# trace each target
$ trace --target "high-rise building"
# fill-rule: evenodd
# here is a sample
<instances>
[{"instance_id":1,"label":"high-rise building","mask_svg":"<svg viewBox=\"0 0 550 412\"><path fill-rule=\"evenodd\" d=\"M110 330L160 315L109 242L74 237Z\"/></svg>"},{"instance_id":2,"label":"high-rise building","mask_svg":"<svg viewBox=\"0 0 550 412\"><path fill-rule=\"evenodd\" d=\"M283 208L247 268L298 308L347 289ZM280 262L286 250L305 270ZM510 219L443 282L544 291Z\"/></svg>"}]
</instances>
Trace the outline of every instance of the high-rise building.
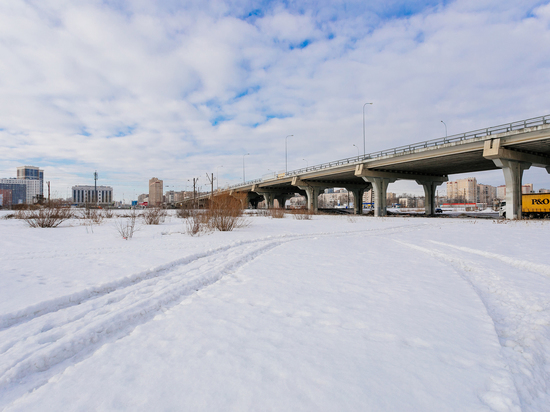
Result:
<instances>
[{"instance_id":1,"label":"high-rise building","mask_svg":"<svg viewBox=\"0 0 550 412\"><path fill-rule=\"evenodd\" d=\"M522 187L522 194L525 194L534 193L534 191L533 184L531 183L527 184L523 184Z\"/></svg>"},{"instance_id":2,"label":"high-rise building","mask_svg":"<svg viewBox=\"0 0 550 412\"><path fill-rule=\"evenodd\" d=\"M478 198L477 202L480 203L484 203L488 205L492 205L493 201L497 198L497 188L493 186L489 185L479 184L478 187Z\"/></svg>"},{"instance_id":3,"label":"high-rise building","mask_svg":"<svg viewBox=\"0 0 550 412\"><path fill-rule=\"evenodd\" d=\"M26 203L27 197L27 181L23 179L18 179L13 178L9 179L0 179L0 197L1 195L0 204L1 207L10 207L13 205L23 204Z\"/></svg>"},{"instance_id":4,"label":"high-rise building","mask_svg":"<svg viewBox=\"0 0 550 412\"><path fill-rule=\"evenodd\" d=\"M160 206L163 201L163 181L155 177L149 180L149 206Z\"/></svg>"},{"instance_id":5,"label":"high-rise building","mask_svg":"<svg viewBox=\"0 0 550 412\"><path fill-rule=\"evenodd\" d=\"M465 179L461 179L454 181L447 182L447 197L449 201L454 202L477 203L477 193L478 191L476 178L467 178Z\"/></svg>"},{"instance_id":6,"label":"high-rise building","mask_svg":"<svg viewBox=\"0 0 550 412\"><path fill-rule=\"evenodd\" d=\"M36 202L44 197L44 171L34 166L22 166L17 168L17 178L27 180L32 182L27 182L27 196L26 203L32 204Z\"/></svg>"},{"instance_id":7,"label":"high-rise building","mask_svg":"<svg viewBox=\"0 0 550 412\"><path fill-rule=\"evenodd\" d=\"M168 191L165 193L165 197L166 203L171 204L173 204L175 201L175 196L176 192L172 190L173 191Z\"/></svg>"}]
</instances>

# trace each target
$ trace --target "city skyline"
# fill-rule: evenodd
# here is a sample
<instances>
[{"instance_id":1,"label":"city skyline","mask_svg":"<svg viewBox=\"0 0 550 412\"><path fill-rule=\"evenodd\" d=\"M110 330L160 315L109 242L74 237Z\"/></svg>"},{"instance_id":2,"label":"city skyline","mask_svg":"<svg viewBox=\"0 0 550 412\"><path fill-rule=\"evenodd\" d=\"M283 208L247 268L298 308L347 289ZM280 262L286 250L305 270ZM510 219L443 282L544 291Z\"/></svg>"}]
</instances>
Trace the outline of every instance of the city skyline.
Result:
<instances>
[{"instance_id":1,"label":"city skyline","mask_svg":"<svg viewBox=\"0 0 550 412\"><path fill-rule=\"evenodd\" d=\"M441 1L347 2L295 3L247 1L176 2L83 1L76 5L50 0L38 3L7 0L0 5L0 61L6 63L0 67L0 144L3 154L0 164L0 177L11 177L17 165L34 164L45 170L54 191L61 197L74 185L92 184L94 170L101 172L98 184L112 186L116 200L129 199L146 192L149 178L157 175L171 191L189 190L193 177L206 186L205 173L214 173L220 187L241 182L244 170L249 179L284 170L286 161L290 170L357 155L365 149L367 153L550 113L546 91L550 85L549 64L545 56L550 55L550 5L544 1ZM472 176L495 187L505 182L501 170L449 177L450 181ZM532 168L523 175L537 189L548 188L549 176L543 169ZM399 181L389 187L392 192L423 193L422 187L410 182Z\"/></svg>"}]
</instances>

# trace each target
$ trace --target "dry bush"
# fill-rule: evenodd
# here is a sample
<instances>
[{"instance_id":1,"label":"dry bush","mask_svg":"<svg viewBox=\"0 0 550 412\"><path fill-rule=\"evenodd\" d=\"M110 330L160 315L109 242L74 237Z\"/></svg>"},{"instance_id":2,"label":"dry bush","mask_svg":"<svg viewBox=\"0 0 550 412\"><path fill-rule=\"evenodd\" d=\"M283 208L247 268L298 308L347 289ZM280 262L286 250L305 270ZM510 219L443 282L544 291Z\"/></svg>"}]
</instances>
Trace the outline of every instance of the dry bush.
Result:
<instances>
[{"instance_id":1,"label":"dry bush","mask_svg":"<svg viewBox=\"0 0 550 412\"><path fill-rule=\"evenodd\" d=\"M313 214L310 210L306 209L296 209L292 212L294 219L299 220L311 220Z\"/></svg>"},{"instance_id":2,"label":"dry bush","mask_svg":"<svg viewBox=\"0 0 550 412\"><path fill-rule=\"evenodd\" d=\"M130 218L136 215L138 218L141 217L141 213L139 212L135 209L130 209L129 212L127 212L117 213L117 217ZM126 210L128 210L127 208Z\"/></svg>"},{"instance_id":3,"label":"dry bush","mask_svg":"<svg viewBox=\"0 0 550 412\"><path fill-rule=\"evenodd\" d=\"M192 213L192 209L191 209L187 207L183 206L177 210L176 215L177 217L181 218L186 219L190 217Z\"/></svg>"},{"instance_id":4,"label":"dry bush","mask_svg":"<svg viewBox=\"0 0 550 412\"><path fill-rule=\"evenodd\" d=\"M71 209L67 207L47 207L49 208L44 208L32 210L19 210L18 213L20 219L24 219L29 226L35 228L41 227L42 228L51 228L59 226L63 222L73 217L73 213Z\"/></svg>"},{"instance_id":5,"label":"dry bush","mask_svg":"<svg viewBox=\"0 0 550 412\"><path fill-rule=\"evenodd\" d=\"M80 209L79 217L88 221L88 222L84 224L94 224L99 225L102 223L104 216L101 210L93 208L87 207Z\"/></svg>"},{"instance_id":6,"label":"dry bush","mask_svg":"<svg viewBox=\"0 0 550 412\"><path fill-rule=\"evenodd\" d=\"M103 213L104 218L110 219L114 217L114 213L112 209L105 209L104 208Z\"/></svg>"},{"instance_id":7,"label":"dry bush","mask_svg":"<svg viewBox=\"0 0 550 412\"><path fill-rule=\"evenodd\" d=\"M161 223L163 223L167 215L166 210L158 207L152 207L154 208L149 208L145 210L143 214L141 215L146 225L158 225Z\"/></svg>"},{"instance_id":8,"label":"dry bush","mask_svg":"<svg viewBox=\"0 0 550 412\"><path fill-rule=\"evenodd\" d=\"M271 218L278 219L284 218L285 213L284 209L277 209L273 208L275 209L269 209L269 214Z\"/></svg>"},{"instance_id":9,"label":"dry bush","mask_svg":"<svg viewBox=\"0 0 550 412\"><path fill-rule=\"evenodd\" d=\"M210 223L210 213L204 213L200 211L194 210L190 210L189 215L185 220L185 232L192 236L200 235L212 231L213 229Z\"/></svg>"},{"instance_id":10,"label":"dry bush","mask_svg":"<svg viewBox=\"0 0 550 412\"><path fill-rule=\"evenodd\" d=\"M11 219L16 218L16 214L15 213L11 213L9 214L8 214L2 217L3 220L7 220Z\"/></svg>"},{"instance_id":11,"label":"dry bush","mask_svg":"<svg viewBox=\"0 0 550 412\"><path fill-rule=\"evenodd\" d=\"M118 232L123 239L127 240L132 238L134 233L140 229L136 225L136 221L139 215L134 209L127 219L123 221L119 220L115 221L115 226Z\"/></svg>"},{"instance_id":12,"label":"dry bush","mask_svg":"<svg viewBox=\"0 0 550 412\"><path fill-rule=\"evenodd\" d=\"M237 228L246 227L249 223L243 215L243 211L246 199L246 194L239 194L232 196L225 194L220 194L222 195L216 196L212 199L210 210L207 213L209 220L209 224L211 228L221 231L231 231Z\"/></svg>"}]
</instances>

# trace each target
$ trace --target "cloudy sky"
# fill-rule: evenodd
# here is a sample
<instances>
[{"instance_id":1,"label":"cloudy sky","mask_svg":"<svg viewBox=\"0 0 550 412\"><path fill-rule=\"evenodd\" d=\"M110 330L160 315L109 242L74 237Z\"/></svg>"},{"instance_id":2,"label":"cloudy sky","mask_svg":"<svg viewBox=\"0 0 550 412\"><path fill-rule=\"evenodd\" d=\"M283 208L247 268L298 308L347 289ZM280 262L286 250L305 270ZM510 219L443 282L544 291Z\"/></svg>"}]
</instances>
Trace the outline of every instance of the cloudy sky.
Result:
<instances>
[{"instance_id":1,"label":"cloudy sky","mask_svg":"<svg viewBox=\"0 0 550 412\"><path fill-rule=\"evenodd\" d=\"M517 120L550 114L550 5L548 1L510 0L403 1L345 0L320 1L172 0L1 0L0 11L0 177L14 177L17 165L42 166L54 192L64 197L70 185L93 183L93 171L98 170L101 184L114 186L115 198L128 200L148 190L148 179L154 176L163 179L168 189L190 189L188 180L199 176L199 185L207 185L206 173L219 174L219 186L242 182L244 156L247 180L285 169L285 138L288 134L288 170L363 153L363 103L374 102L365 108L367 153L446 135L444 121L449 135ZM535 188L550 187L550 176L542 169L526 171L524 181L535 183ZM474 174L480 183L504 184L501 171ZM423 192L416 184L397 184L388 191Z\"/></svg>"}]
</instances>

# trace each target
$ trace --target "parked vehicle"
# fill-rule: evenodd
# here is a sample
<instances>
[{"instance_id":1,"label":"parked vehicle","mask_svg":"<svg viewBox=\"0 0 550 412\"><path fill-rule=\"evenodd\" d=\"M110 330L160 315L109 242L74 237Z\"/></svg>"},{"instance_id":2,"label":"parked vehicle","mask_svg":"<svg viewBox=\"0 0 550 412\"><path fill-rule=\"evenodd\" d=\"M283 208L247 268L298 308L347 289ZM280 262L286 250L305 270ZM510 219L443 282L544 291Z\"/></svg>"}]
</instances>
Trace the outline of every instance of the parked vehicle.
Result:
<instances>
[{"instance_id":1,"label":"parked vehicle","mask_svg":"<svg viewBox=\"0 0 550 412\"><path fill-rule=\"evenodd\" d=\"M527 218L550 218L550 193L531 193L522 195L522 217ZM499 216L506 217L506 201L501 201L499 211Z\"/></svg>"}]
</instances>

